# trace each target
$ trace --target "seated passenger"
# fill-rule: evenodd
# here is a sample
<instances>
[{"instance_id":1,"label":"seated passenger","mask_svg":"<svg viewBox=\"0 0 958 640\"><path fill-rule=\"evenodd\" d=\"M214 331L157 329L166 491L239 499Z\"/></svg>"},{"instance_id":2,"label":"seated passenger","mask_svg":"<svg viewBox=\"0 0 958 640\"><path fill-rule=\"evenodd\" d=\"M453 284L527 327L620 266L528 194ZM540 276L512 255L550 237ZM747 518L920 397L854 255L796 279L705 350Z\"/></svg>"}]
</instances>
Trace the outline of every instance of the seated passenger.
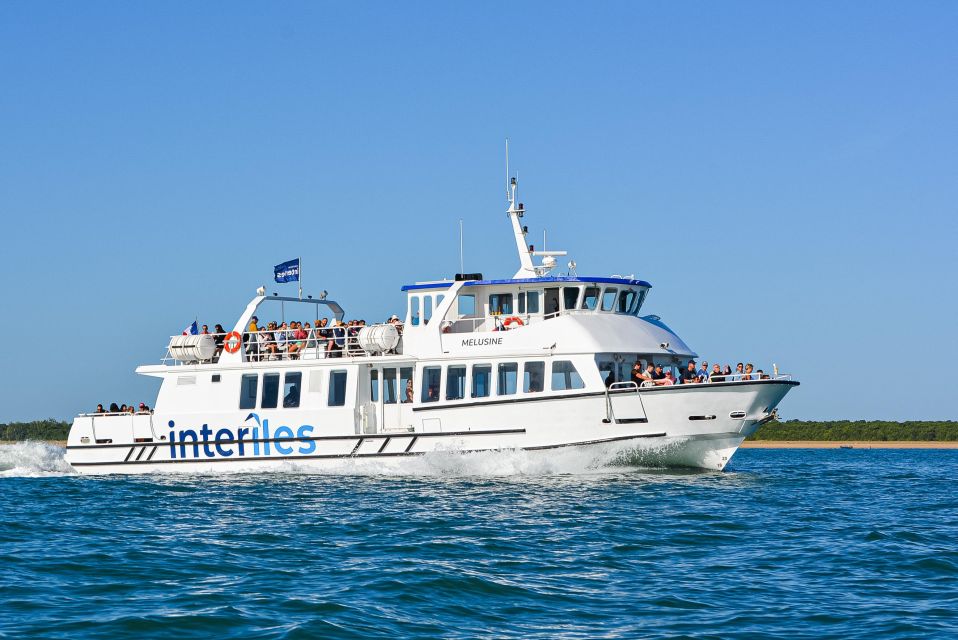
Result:
<instances>
[{"instance_id":1,"label":"seated passenger","mask_svg":"<svg viewBox=\"0 0 958 640\"><path fill-rule=\"evenodd\" d=\"M759 369L758 371L757 369L756 375L757 379L761 380L765 380L770 379L770 377L767 373L766 375L763 370Z\"/></svg>"},{"instance_id":2,"label":"seated passenger","mask_svg":"<svg viewBox=\"0 0 958 640\"><path fill-rule=\"evenodd\" d=\"M149 408L145 403L141 402L139 405L138 409L138 413L150 413L150 409Z\"/></svg>"},{"instance_id":3,"label":"seated passenger","mask_svg":"<svg viewBox=\"0 0 958 640\"><path fill-rule=\"evenodd\" d=\"M698 382L703 383L708 382L709 374L709 364L707 361L703 361L701 366L697 372Z\"/></svg>"},{"instance_id":4,"label":"seated passenger","mask_svg":"<svg viewBox=\"0 0 958 640\"><path fill-rule=\"evenodd\" d=\"M112 413L119 413L120 409L117 403L113 402L110 406L109 412Z\"/></svg>"},{"instance_id":5,"label":"seated passenger","mask_svg":"<svg viewBox=\"0 0 958 640\"><path fill-rule=\"evenodd\" d=\"M413 380L410 378L407 382L405 390L405 398L404 403L412 403L414 398L414 389Z\"/></svg>"},{"instance_id":6,"label":"seated passenger","mask_svg":"<svg viewBox=\"0 0 958 640\"><path fill-rule=\"evenodd\" d=\"M287 330L288 326L286 322L283 322L273 333L273 340L275 344L275 348L274 353L279 355L279 359L282 359L287 350L289 342L289 335Z\"/></svg>"},{"instance_id":7,"label":"seated passenger","mask_svg":"<svg viewBox=\"0 0 958 640\"><path fill-rule=\"evenodd\" d=\"M636 360L632 369L631 374L631 379L637 386L641 386L646 379L645 375L642 369L640 360Z\"/></svg>"},{"instance_id":8,"label":"seated passenger","mask_svg":"<svg viewBox=\"0 0 958 640\"><path fill-rule=\"evenodd\" d=\"M670 386L676 384L676 380L673 376L671 368L665 373L665 379L660 380L658 384L665 386Z\"/></svg>"},{"instance_id":9,"label":"seated passenger","mask_svg":"<svg viewBox=\"0 0 958 640\"><path fill-rule=\"evenodd\" d=\"M274 335L272 331L275 327L275 322L269 322L266 327L266 330L261 330L256 334L259 346L259 351L262 359L270 360L275 359L277 352L276 345L274 339Z\"/></svg>"},{"instance_id":10,"label":"seated passenger","mask_svg":"<svg viewBox=\"0 0 958 640\"><path fill-rule=\"evenodd\" d=\"M653 373L652 377L653 381L657 384L666 377L661 364L656 364Z\"/></svg>"},{"instance_id":11,"label":"seated passenger","mask_svg":"<svg viewBox=\"0 0 958 640\"><path fill-rule=\"evenodd\" d=\"M208 325L204 324L201 329L200 334L201 335L210 335L209 328L208 330Z\"/></svg>"},{"instance_id":12,"label":"seated passenger","mask_svg":"<svg viewBox=\"0 0 958 640\"><path fill-rule=\"evenodd\" d=\"M714 364L712 370L712 371L708 378L708 382L716 383L724 381L724 377L721 372L720 364Z\"/></svg>"},{"instance_id":13,"label":"seated passenger","mask_svg":"<svg viewBox=\"0 0 958 640\"><path fill-rule=\"evenodd\" d=\"M698 382L698 371L694 360L689 360L688 363L687 368L681 372L681 384L690 384Z\"/></svg>"},{"instance_id":14,"label":"seated passenger","mask_svg":"<svg viewBox=\"0 0 958 640\"><path fill-rule=\"evenodd\" d=\"M724 380L722 381L731 381L732 379L732 370L730 366L726 365L723 371L722 376L723 374Z\"/></svg>"},{"instance_id":15,"label":"seated passenger","mask_svg":"<svg viewBox=\"0 0 958 640\"><path fill-rule=\"evenodd\" d=\"M754 379L752 375L753 371L753 367L752 363L748 363L745 367L744 376L743 374L742 380L752 380Z\"/></svg>"},{"instance_id":16,"label":"seated passenger","mask_svg":"<svg viewBox=\"0 0 958 640\"><path fill-rule=\"evenodd\" d=\"M103 406L101 402L100 404L98 404L96 408L95 413L99 414L106 413L106 411Z\"/></svg>"},{"instance_id":17,"label":"seated passenger","mask_svg":"<svg viewBox=\"0 0 958 640\"><path fill-rule=\"evenodd\" d=\"M744 375L743 363L739 362L736 366L735 374L732 379L736 381L742 380Z\"/></svg>"}]
</instances>

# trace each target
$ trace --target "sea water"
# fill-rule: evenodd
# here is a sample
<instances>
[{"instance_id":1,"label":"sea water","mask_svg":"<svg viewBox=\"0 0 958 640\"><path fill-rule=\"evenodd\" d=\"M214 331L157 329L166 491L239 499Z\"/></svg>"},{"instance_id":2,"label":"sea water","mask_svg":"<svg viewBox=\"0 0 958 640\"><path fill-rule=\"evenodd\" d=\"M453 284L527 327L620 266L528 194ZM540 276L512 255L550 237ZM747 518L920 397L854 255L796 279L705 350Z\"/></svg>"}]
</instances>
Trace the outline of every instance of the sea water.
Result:
<instances>
[{"instance_id":1,"label":"sea water","mask_svg":"<svg viewBox=\"0 0 958 640\"><path fill-rule=\"evenodd\" d=\"M360 475L348 467L328 474L290 473L182 476L80 477L71 473L60 448L34 443L0 447L0 637L93 639L97 638L501 638L689 637L874 638L955 637L958 633L958 450L742 450L725 473L624 468L590 469L571 460L533 458L515 454L426 457L402 472Z\"/></svg>"}]
</instances>

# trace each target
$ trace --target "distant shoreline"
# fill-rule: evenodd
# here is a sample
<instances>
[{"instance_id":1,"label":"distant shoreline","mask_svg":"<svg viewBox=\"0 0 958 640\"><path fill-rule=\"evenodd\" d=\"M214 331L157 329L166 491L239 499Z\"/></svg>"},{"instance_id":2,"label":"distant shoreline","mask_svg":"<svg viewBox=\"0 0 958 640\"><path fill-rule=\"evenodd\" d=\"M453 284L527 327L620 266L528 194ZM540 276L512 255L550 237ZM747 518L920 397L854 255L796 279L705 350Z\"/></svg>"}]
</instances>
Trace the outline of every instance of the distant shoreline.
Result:
<instances>
[{"instance_id":1,"label":"distant shoreline","mask_svg":"<svg viewBox=\"0 0 958 640\"><path fill-rule=\"evenodd\" d=\"M805 440L783 441L761 440L748 440L742 443L741 448L768 449L796 449L800 448L819 449L830 449L846 447L861 449L958 449L958 441L823 441Z\"/></svg>"}]
</instances>

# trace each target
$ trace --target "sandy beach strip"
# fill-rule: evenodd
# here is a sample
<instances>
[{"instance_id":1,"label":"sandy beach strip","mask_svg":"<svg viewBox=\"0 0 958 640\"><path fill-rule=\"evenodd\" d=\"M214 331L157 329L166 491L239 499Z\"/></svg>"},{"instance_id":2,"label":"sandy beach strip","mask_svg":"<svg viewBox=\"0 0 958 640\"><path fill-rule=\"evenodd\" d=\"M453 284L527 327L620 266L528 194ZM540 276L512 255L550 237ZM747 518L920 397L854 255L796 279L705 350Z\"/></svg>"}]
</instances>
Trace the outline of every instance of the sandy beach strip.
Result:
<instances>
[{"instance_id":1,"label":"sandy beach strip","mask_svg":"<svg viewBox=\"0 0 958 640\"><path fill-rule=\"evenodd\" d=\"M780 449L811 448L818 449L846 448L867 449L958 449L958 441L806 441L773 441L757 440L755 441L743 441L741 448Z\"/></svg>"}]
</instances>

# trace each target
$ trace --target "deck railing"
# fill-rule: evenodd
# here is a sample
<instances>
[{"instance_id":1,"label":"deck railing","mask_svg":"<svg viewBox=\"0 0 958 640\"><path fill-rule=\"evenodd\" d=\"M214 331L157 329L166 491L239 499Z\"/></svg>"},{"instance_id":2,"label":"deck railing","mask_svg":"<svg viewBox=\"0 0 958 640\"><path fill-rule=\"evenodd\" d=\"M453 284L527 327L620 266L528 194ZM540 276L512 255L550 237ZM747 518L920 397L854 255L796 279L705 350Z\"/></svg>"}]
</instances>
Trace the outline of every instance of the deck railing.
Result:
<instances>
[{"instance_id":1,"label":"deck railing","mask_svg":"<svg viewBox=\"0 0 958 640\"><path fill-rule=\"evenodd\" d=\"M294 329L261 329L255 332L243 332L239 347L245 361L249 362L291 360L310 360L330 358L346 358L365 357L369 355L359 343L358 334L363 327L330 327L310 329L306 338L293 338ZM173 354L172 341L183 336L171 336L166 353L160 360L165 365L206 364L218 362L225 348L228 333L200 334L210 336L216 346L208 357L195 357L184 359ZM401 336L400 343L386 355L401 353ZM277 340L278 333L283 333L286 338Z\"/></svg>"}]
</instances>

